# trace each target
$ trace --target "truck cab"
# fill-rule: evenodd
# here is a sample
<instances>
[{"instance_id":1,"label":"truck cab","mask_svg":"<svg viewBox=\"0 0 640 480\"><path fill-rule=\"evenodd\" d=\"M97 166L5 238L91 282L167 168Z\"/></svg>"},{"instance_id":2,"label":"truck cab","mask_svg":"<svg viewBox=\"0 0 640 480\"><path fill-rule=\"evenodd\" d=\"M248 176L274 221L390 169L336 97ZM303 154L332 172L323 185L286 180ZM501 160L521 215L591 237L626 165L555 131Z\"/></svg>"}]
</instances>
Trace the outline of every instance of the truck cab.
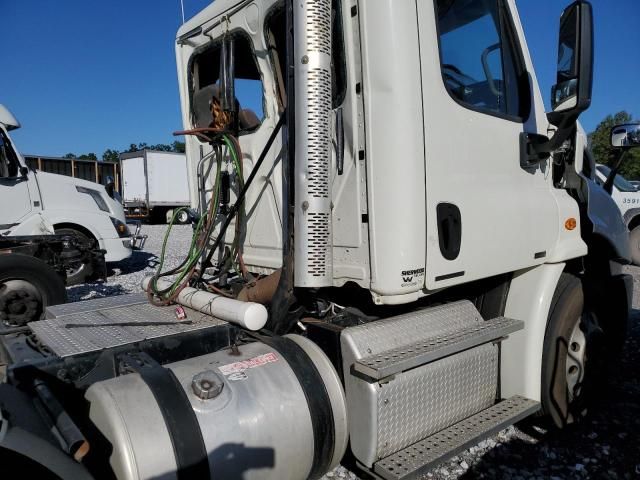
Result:
<instances>
[{"instance_id":1,"label":"truck cab","mask_svg":"<svg viewBox=\"0 0 640 480\"><path fill-rule=\"evenodd\" d=\"M59 233L76 235L84 242L95 242L98 248L106 250L106 260L112 262L118 261L128 258L132 253L131 234L126 224L122 205L109 195L104 186L84 180L29 169L9 137L9 131L19 128L20 124L4 106L0 105L0 195L3 205L0 215L0 230L4 235L21 236ZM68 273L68 282L79 283L85 278L81 267Z\"/></svg>"}]
</instances>

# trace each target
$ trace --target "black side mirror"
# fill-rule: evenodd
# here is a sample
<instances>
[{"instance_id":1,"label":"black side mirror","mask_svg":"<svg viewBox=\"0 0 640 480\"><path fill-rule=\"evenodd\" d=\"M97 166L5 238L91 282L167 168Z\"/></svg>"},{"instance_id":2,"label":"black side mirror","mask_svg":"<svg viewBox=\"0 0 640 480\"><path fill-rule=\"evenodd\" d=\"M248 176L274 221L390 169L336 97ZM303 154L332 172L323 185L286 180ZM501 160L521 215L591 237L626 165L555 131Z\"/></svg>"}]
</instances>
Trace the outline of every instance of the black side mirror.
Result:
<instances>
[{"instance_id":1,"label":"black side mirror","mask_svg":"<svg viewBox=\"0 0 640 480\"><path fill-rule=\"evenodd\" d=\"M29 172L29 168L25 166L21 166L19 170L21 176L23 177L27 177Z\"/></svg>"},{"instance_id":2,"label":"black side mirror","mask_svg":"<svg viewBox=\"0 0 640 480\"><path fill-rule=\"evenodd\" d=\"M586 110L591 104L593 77L593 13L591 4L585 0L577 0L563 11L560 21L558 52L557 75L556 83L552 88L552 96L551 103L553 111L548 114L549 122L561 128L574 122L579 114Z\"/></svg>"},{"instance_id":3,"label":"black side mirror","mask_svg":"<svg viewBox=\"0 0 640 480\"><path fill-rule=\"evenodd\" d=\"M629 148L640 147L640 123L634 123L630 124L616 125L611 131L611 146L615 148Z\"/></svg>"},{"instance_id":4,"label":"black side mirror","mask_svg":"<svg viewBox=\"0 0 640 480\"><path fill-rule=\"evenodd\" d=\"M640 147L640 123L632 123L630 124L624 124L613 127L610 140L612 147L619 149L619 154L603 187L611 195L614 180L620 169L626 157L627 152L632 148Z\"/></svg>"},{"instance_id":5,"label":"black side mirror","mask_svg":"<svg viewBox=\"0 0 640 480\"><path fill-rule=\"evenodd\" d=\"M107 176L106 179L105 185L105 189L108 195L113 199L115 194L115 182L113 177L111 176Z\"/></svg>"}]
</instances>

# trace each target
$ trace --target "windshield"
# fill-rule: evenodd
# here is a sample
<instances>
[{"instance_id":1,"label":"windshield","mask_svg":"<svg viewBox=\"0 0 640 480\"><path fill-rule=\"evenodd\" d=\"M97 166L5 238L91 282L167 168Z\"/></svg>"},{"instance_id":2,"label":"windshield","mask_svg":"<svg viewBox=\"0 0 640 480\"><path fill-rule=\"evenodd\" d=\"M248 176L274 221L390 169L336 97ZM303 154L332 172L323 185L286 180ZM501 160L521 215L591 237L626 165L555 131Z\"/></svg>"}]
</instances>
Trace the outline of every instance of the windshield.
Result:
<instances>
[{"instance_id":1,"label":"windshield","mask_svg":"<svg viewBox=\"0 0 640 480\"><path fill-rule=\"evenodd\" d=\"M635 192L639 190L626 179L619 174L617 174L614 180L614 184L615 188L622 192ZM611 171L611 169L607 166L601 165L597 167L598 171L606 177L608 177Z\"/></svg>"}]
</instances>

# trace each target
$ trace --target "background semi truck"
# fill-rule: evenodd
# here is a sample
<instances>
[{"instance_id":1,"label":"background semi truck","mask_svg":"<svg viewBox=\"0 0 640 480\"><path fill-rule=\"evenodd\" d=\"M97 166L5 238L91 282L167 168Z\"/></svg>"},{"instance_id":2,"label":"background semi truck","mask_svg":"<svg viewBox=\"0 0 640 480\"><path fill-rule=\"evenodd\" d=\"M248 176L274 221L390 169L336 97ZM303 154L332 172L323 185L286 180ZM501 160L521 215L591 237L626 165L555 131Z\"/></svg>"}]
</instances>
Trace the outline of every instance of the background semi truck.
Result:
<instances>
[{"instance_id":1,"label":"background semi truck","mask_svg":"<svg viewBox=\"0 0 640 480\"><path fill-rule=\"evenodd\" d=\"M301 0L217 0L181 27L175 40L191 202L196 209L193 239L179 267L158 271L143 282L144 293L49 308L45 320L29 323L30 332L0 337L8 358L7 383L0 386L0 446L64 478L208 478L293 479L318 478L342 461L365 476L388 479L413 478L492 433L539 411L561 428L587 415L625 338L633 280L621 268L630 261L628 232L610 195L593 180L594 165L584 154L587 140L576 119L590 105L593 73L593 21L591 4L581 0L568 5L560 18L557 81L546 113L514 0ZM611 144L622 152L640 144L640 125L621 126ZM248 85L262 97L262 109L253 108L240 85Z\"/></svg>"},{"instance_id":2,"label":"background semi truck","mask_svg":"<svg viewBox=\"0 0 640 480\"><path fill-rule=\"evenodd\" d=\"M156 151L144 149L139 151L120 154L120 163L122 174L122 196L125 212L128 218L148 219L154 222L170 222L176 209L190 205L189 189L187 175L186 158L184 154L170 152ZM178 214L177 223L187 223L189 217L185 209Z\"/></svg>"},{"instance_id":3,"label":"background semi truck","mask_svg":"<svg viewBox=\"0 0 640 480\"><path fill-rule=\"evenodd\" d=\"M621 175L617 174L612 184L612 189L611 194L629 231L630 239L630 245L632 258L635 265L640 265L640 192L637 187ZM595 174L596 180L599 184L604 185L607 179L611 174L611 168L605 165L596 165Z\"/></svg>"},{"instance_id":4,"label":"background semi truck","mask_svg":"<svg viewBox=\"0 0 640 480\"><path fill-rule=\"evenodd\" d=\"M11 141L8 132L20 126L16 119L5 107L0 105L0 197L3 207L0 211L0 231L1 235L16 236L59 234L75 236L80 242L106 251L105 258L108 262L120 261L131 256L133 238L126 224L122 205L113 198L113 190L107 191L104 186L84 180L30 169ZM67 281L72 284L82 282L92 273L85 263L80 263L67 271Z\"/></svg>"}]
</instances>

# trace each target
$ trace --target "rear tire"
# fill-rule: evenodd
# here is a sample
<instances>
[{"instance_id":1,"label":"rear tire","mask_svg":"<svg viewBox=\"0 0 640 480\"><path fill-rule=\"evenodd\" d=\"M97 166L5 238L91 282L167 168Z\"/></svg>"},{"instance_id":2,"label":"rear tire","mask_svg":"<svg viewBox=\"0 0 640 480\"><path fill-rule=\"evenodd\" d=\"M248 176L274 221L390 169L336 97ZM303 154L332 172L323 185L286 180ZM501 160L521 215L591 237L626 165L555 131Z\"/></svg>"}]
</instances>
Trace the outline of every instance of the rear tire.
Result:
<instances>
[{"instance_id":1,"label":"rear tire","mask_svg":"<svg viewBox=\"0 0 640 480\"><path fill-rule=\"evenodd\" d=\"M67 268L67 285L73 285L85 283L87 277L91 275L91 268L85 263L81 263ZM72 228L56 228L55 231L56 234L73 236L77 238L80 243L90 246L96 241L82 232Z\"/></svg>"},{"instance_id":2,"label":"rear tire","mask_svg":"<svg viewBox=\"0 0 640 480\"><path fill-rule=\"evenodd\" d=\"M0 256L0 321L9 325L22 325L42 317L47 306L65 303L67 299L64 282L52 267L37 258L21 254L6 254Z\"/></svg>"},{"instance_id":3,"label":"rear tire","mask_svg":"<svg viewBox=\"0 0 640 480\"><path fill-rule=\"evenodd\" d=\"M602 351L603 335L594 312L585 304L582 283L580 279L572 275L563 273L559 281L551 303L543 347L541 396L543 411L560 428L581 420L585 415L597 392L602 381L602 362L606 353Z\"/></svg>"},{"instance_id":4,"label":"rear tire","mask_svg":"<svg viewBox=\"0 0 640 480\"><path fill-rule=\"evenodd\" d=\"M634 229L630 231L629 236L631 254L632 260L634 265L640 266L640 225L634 228Z\"/></svg>"}]
</instances>

